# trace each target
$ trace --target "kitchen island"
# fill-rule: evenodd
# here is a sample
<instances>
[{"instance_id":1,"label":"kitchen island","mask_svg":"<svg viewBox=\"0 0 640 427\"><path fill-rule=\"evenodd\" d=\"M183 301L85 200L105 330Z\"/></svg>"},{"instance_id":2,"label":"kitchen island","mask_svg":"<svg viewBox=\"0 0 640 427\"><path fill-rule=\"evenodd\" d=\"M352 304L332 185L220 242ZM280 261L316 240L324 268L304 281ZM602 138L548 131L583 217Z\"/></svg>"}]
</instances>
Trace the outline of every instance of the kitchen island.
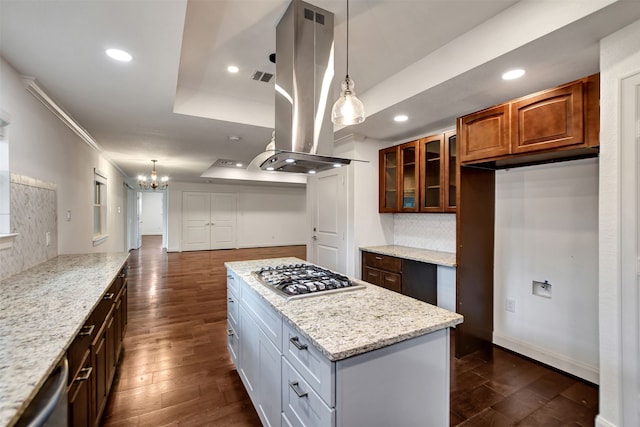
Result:
<instances>
[{"instance_id":1,"label":"kitchen island","mask_svg":"<svg viewBox=\"0 0 640 427\"><path fill-rule=\"evenodd\" d=\"M252 273L264 267L305 262L295 257L225 263L228 273L228 346L231 357L264 425L353 426L423 425L444 426L449 424L449 329L463 321L460 315L352 278L353 283L364 285L362 289L288 300L261 283Z\"/></svg>"},{"instance_id":2,"label":"kitchen island","mask_svg":"<svg viewBox=\"0 0 640 427\"><path fill-rule=\"evenodd\" d=\"M95 308L99 305L110 286L127 262L128 253L95 254L59 256L23 272L0 281L0 365L0 426L13 425L34 397L49 375L58 364Z\"/></svg>"}]
</instances>

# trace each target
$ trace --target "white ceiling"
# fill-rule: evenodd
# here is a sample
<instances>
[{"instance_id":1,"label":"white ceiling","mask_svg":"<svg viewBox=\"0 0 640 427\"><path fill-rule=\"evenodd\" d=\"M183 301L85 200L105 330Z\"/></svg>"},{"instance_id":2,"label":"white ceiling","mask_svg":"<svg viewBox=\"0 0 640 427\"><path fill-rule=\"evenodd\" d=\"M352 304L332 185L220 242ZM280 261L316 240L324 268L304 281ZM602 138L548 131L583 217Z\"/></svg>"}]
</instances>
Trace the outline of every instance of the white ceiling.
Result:
<instances>
[{"instance_id":1,"label":"white ceiling","mask_svg":"<svg viewBox=\"0 0 640 427\"><path fill-rule=\"evenodd\" d=\"M217 159L231 159L246 163L263 150L270 138L273 125L274 85L249 79L255 70L276 72L268 57L275 49L275 27L290 0L0 0L0 54L23 75L31 76L96 139L106 155L131 177L150 171L150 159L158 159L158 173L170 175L173 181L205 181L201 176ZM640 0L374 0L350 0L349 68L368 115L364 124L336 130L336 139L352 133L393 143L455 125L455 117L541 89L563 83L598 71L599 39L640 18ZM335 13L336 73L339 80L345 71L346 0L315 0L310 3ZM123 48L135 57L129 64L115 63L103 54L107 47ZM498 75L512 66L524 67L528 73L519 81L505 83ZM400 111L410 116L410 121L396 125L391 118ZM225 71L230 63L241 67L235 76ZM252 179L248 173L241 179Z\"/></svg>"}]
</instances>

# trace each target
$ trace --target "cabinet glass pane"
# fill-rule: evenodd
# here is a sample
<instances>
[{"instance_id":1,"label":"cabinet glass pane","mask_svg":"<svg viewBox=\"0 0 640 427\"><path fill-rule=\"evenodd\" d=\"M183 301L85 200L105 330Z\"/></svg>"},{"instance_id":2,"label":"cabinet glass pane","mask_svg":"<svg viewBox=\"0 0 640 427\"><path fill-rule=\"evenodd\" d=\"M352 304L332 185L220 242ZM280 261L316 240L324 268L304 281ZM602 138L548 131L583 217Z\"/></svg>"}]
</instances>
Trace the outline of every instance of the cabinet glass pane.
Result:
<instances>
[{"instance_id":1,"label":"cabinet glass pane","mask_svg":"<svg viewBox=\"0 0 640 427\"><path fill-rule=\"evenodd\" d=\"M441 152L440 140L435 140L424 145L425 184L426 189L422 190L425 192L425 207L430 208L438 208L440 205L440 180L441 172L440 168Z\"/></svg>"},{"instance_id":2,"label":"cabinet glass pane","mask_svg":"<svg viewBox=\"0 0 640 427\"><path fill-rule=\"evenodd\" d=\"M384 207L390 209L397 209L397 204L396 202L397 198L396 178L397 174L397 158L395 150L394 152L385 153L385 194Z\"/></svg>"},{"instance_id":3,"label":"cabinet glass pane","mask_svg":"<svg viewBox=\"0 0 640 427\"><path fill-rule=\"evenodd\" d=\"M402 199L402 208L415 208L416 192L416 177L417 173L416 164L416 151L415 147L407 147L402 150L403 173L402 192L403 190Z\"/></svg>"},{"instance_id":4,"label":"cabinet glass pane","mask_svg":"<svg viewBox=\"0 0 640 427\"><path fill-rule=\"evenodd\" d=\"M452 135L454 136L449 137L447 142L449 145L449 180L448 184L449 198L448 207L456 207L456 176L457 172L456 143L456 135Z\"/></svg>"}]
</instances>

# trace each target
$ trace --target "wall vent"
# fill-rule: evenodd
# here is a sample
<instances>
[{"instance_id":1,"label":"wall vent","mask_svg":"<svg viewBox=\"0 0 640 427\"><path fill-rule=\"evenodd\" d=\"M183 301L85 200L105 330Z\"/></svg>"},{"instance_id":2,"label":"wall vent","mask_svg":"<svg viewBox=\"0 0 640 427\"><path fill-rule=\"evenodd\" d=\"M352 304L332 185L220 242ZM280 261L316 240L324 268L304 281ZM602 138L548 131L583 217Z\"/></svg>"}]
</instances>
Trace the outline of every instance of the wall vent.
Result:
<instances>
[{"instance_id":1,"label":"wall vent","mask_svg":"<svg viewBox=\"0 0 640 427\"><path fill-rule=\"evenodd\" d=\"M252 80L268 83L273 79L274 74L265 72L263 71L255 71L252 76Z\"/></svg>"}]
</instances>

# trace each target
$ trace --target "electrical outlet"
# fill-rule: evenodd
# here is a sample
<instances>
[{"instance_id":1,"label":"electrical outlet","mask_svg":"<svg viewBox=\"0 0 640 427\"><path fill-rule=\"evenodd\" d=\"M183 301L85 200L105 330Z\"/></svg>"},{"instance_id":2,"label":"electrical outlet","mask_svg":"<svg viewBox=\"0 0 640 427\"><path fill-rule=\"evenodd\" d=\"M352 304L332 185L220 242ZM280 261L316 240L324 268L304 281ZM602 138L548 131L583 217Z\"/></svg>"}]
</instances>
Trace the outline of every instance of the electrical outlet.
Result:
<instances>
[{"instance_id":1,"label":"electrical outlet","mask_svg":"<svg viewBox=\"0 0 640 427\"><path fill-rule=\"evenodd\" d=\"M50 232L46 232L45 235L46 246L50 246L51 242L51 234Z\"/></svg>"},{"instance_id":2,"label":"electrical outlet","mask_svg":"<svg viewBox=\"0 0 640 427\"><path fill-rule=\"evenodd\" d=\"M515 299L509 298L507 298L506 301L505 307L506 311L510 312L515 313L516 309L516 303Z\"/></svg>"}]
</instances>

